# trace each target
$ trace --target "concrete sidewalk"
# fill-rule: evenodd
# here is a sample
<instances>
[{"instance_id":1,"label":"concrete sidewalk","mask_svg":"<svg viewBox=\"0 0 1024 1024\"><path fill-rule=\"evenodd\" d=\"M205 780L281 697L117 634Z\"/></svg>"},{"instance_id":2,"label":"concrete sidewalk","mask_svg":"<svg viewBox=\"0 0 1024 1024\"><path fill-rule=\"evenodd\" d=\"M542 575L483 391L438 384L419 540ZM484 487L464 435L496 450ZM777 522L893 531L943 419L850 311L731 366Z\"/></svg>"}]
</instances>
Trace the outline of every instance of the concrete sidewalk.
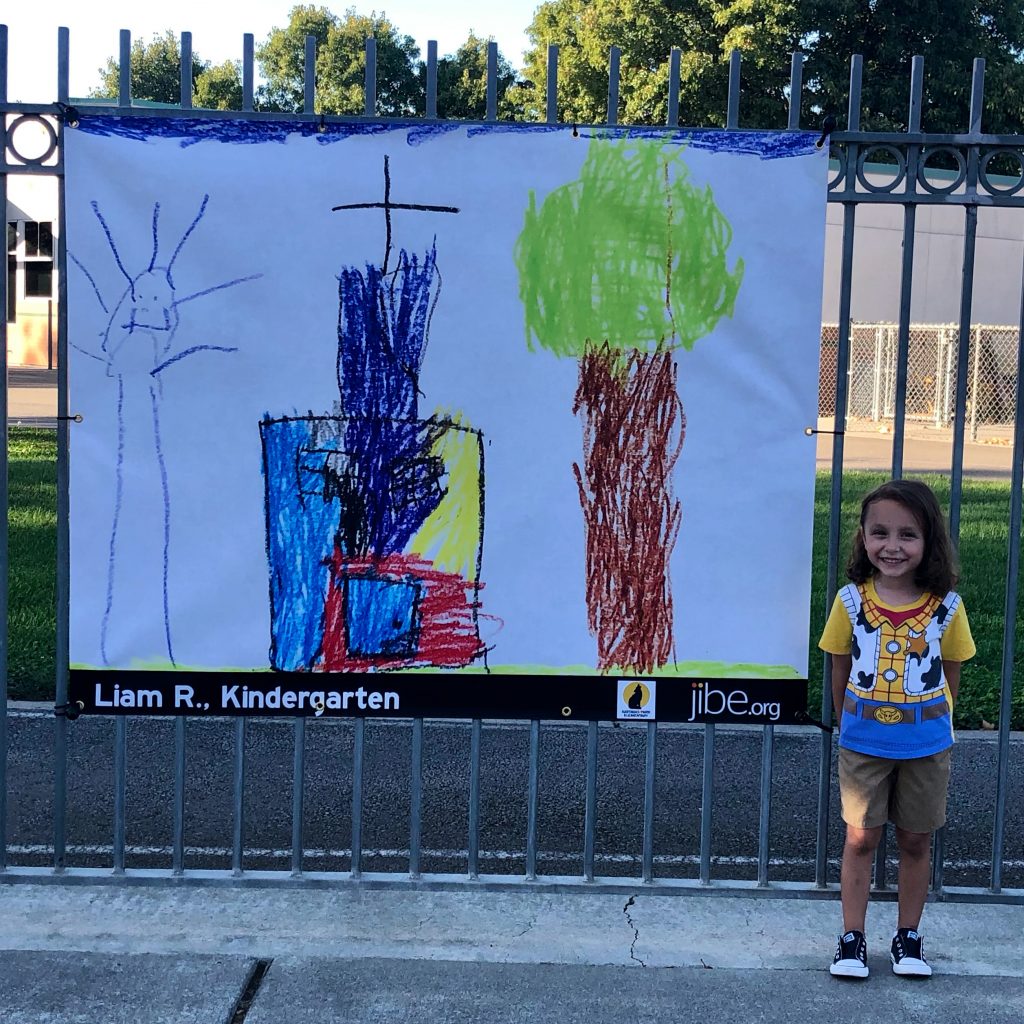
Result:
<instances>
[{"instance_id":1,"label":"concrete sidewalk","mask_svg":"<svg viewBox=\"0 0 1024 1024\"><path fill-rule=\"evenodd\" d=\"M162 886L128 887L26 883L0 886L0 1017L4 1024L115 1024L288 1024L497 1021L597 1024L653 1022L849 1021L929 1020L1002 1024L1024 1019L1024 909L1018 906L940 903L929 906L922 929L936 975L926 982L897 978L889 970L888 947L895 910L891 902L871 908L868 981L838 981L827 974L840 914L836 900L753 898L709 895L665 896L639 886L633 897L512 892Z\"/></svg>"}]
</instances>

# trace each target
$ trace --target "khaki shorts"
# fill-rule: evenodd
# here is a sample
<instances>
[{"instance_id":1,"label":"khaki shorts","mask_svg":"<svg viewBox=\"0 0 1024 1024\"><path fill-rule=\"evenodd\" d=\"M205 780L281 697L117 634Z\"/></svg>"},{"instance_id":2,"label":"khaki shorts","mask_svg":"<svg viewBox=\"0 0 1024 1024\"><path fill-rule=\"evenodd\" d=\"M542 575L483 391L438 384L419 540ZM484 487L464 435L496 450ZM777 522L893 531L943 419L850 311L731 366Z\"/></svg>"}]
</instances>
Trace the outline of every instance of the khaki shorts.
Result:
<instances>
[{"instance_id":1,"label":"khaki shorts","mask_svg":"<svg viewBox=\"0 0 1024 1024\"><path fill-rule=\"evenodd\" d=\"M850 826L863 829L879 827L889 821L908 832L923 833L933 832L945 824L947 791L950 771L951 748L930 756L910 759L891 759L867 755L839 747L839 778L843 820Z\"/></svg>"}]
</instances>

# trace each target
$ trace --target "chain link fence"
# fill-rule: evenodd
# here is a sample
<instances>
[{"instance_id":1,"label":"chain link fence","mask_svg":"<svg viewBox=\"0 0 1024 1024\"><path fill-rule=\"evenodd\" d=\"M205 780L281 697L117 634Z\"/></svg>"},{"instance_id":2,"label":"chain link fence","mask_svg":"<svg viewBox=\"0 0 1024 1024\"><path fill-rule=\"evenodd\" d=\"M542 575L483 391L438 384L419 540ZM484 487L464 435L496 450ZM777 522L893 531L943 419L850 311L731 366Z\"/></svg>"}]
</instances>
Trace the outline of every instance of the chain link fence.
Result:
<instances>
[{"instance_id":1,"label":"chain link fence","mask_svg":"<svg viewBox=\"0 0 1024 1024\"><path fill-rule=\"evenodd\" d=\"M968 340L967 435L970 440L995 440L1012 437L1018 375L1018 328L1014 326L972 325ZM910 324L906 408L906 420L937 429L951 429L954 419L960 337L957 324ZM851 323L847 426L851 430L860 426L873 429L892 423L895 417L898 325L894 323ZM822 324L819 399L819 417L835 417L836 371L839 324L826 323Z\"/></svg>"}]
</instances>

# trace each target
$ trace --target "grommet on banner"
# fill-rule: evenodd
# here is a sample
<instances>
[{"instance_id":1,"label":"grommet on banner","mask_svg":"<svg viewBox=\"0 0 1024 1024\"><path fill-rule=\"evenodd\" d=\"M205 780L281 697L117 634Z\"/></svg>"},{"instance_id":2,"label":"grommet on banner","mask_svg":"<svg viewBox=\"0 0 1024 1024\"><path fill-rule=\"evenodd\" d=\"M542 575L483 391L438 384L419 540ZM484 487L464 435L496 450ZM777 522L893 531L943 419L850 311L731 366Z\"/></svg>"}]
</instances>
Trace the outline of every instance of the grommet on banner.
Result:
<instances>
[{"instance_id":1,"label":"grommet on banner","mask_svg":"<svg viewBox=\"0 0 1024 1024\"><path fill-rule=\"evenodd\" d=\"M830 114L823 119L822 126L822 133L815 145L817 149L823 148L830 134L836 129L837 123L835 117Z\"/></svg>"},{"instance_id":2,"label":"grommet on banner","mask_svg":"<svg viewBox=\"0 0 1024 1024\"><path fill-rule=\"evenodd\" d=\"M320 133L326 132L327 128L325 116L322 112L319 123L316 130Z\"/></svg>"},{"instance_id":3,"label":"grommet on banner","mask_svg":"<svg viewBox=\"0 0 1024 1024\"><path fill-rule=\"evenodd\" d=\"M60 416L54 417L58 420L63 421L70 421L78 423L82 422L84 418L81 414L75 414L73 415L64 416Z\"/></svg>"},{"instance_id":4,"label":"grommet on banner","mask_svg":"<svg viewBox=\"0 0 1024 1024\"><path fill-rule=\"evenodd\" d=\"M809 426L805 428L804 432L806 436L812 436L816 434L829 434L839 436L846 434L844 430L837 431L816 429Z\"/></svg>"},{"instance_id":5,"label":"grommet on banner","mask_svg":"<svg viewBox=\"0 0 1024 1024\"><path fill-rule=\"evenodd\" d=\"M54 705L54 715L57 717L64 717L71 721L76 720L80 715L84 709L84 704L81 700L60 705Z\"/></svg>"},{"instance_id":6,"label":"grommet on banner","mask_svg":"<svg viewBox=\"0 0 1024 1024\"><path fill-rule=\"evenodd\" d=\"M572 709L568 706L561 707L561 714L565 717L570 717L572 713Z\"/></svg>"},{"instance_id":7,"label":"grommet on banner","mask_svg":"<svg viewBox=\"0 0 1024 1024\"><path fill-rule=\"evenodd\" d=\"M79 123L78 113L76 108L67 104L57 101L56 105L59 111L58 118L65 126L73 128L77 127Z\"/></svg>"}]
</instances>

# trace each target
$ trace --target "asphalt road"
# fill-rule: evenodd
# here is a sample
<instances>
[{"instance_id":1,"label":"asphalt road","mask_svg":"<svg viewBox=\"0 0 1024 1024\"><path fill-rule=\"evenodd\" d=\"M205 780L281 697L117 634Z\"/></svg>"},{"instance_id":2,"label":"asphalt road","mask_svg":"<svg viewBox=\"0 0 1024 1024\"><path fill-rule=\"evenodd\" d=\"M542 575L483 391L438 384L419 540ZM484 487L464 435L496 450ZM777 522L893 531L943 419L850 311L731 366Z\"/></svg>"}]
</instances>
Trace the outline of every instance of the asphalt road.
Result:
<instances>
[{"instance_id":1,"label":"asphalt road","mask_svg":"<svg viewBox=\"0 0 1024 1024\"><path fill-rule=\"evenodd\" d=\"M293 722L284 720L251 720L246 727L244 811L245 868L288 870L291 857ZM335 720L307 723L303 831L304 870L350 870L353 723ZM524 874L530 731L525 723L485 724L481 740L480 843L482 873ZM646 729L608 724L599 728L596 872L600 875L639 877L642 848ZM186 867L231 867L234 723L224 720L187 720L185 831ZM411 723L376 721L365 725L362 870L401 872L408 870ZM127 862L130 867L168 867L171 862L174 797L174 725L171 719L139 718L127 720ZM721 727L716 731L713 809L713 879L756 879L762 730ZM428 722L424 731L422 871L465 873L469 806L470 727L468 723ZM541 729L538 820L539 874L583 874L586 726L554 723ZM816 730L789 727L776 729L770 836L771 879L813 881L820 743ZM52 861L54 719L44 712L13 711L10 717L8 821L9 863L45 865ZM658 732L655 798L655 873L662 876L698 877L703 728L662 726ZM956 752L946 842L946 885L986 886L990 880L997 749L994 734L963 734ZM68 864L111 866L114 723L109 719L83 718L69 724L67 824ZM1011 740L1003 885L1024 888L1024 735ZM842 847L833 769L829 858L834 862Z\"/></svg>"}]
</instances>

